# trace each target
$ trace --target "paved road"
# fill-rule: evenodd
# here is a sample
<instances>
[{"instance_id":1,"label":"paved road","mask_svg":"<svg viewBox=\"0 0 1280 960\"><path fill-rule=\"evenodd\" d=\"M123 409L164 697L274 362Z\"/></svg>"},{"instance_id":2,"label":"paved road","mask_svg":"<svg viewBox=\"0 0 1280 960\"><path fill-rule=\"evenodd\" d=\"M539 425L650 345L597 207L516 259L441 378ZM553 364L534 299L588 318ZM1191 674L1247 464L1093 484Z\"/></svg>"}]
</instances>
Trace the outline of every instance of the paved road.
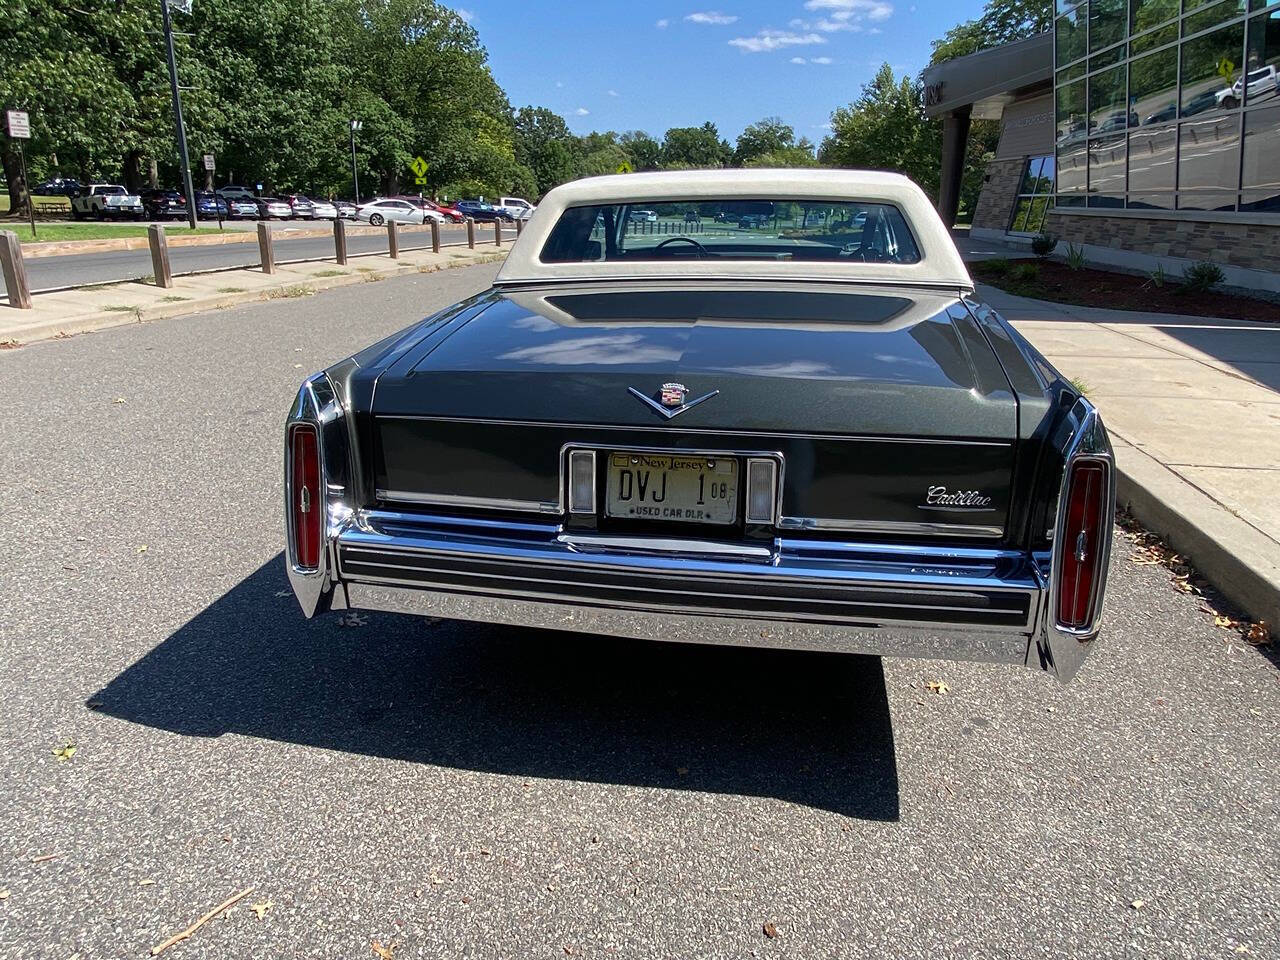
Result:
<instances>
[{"instance_id":1,"label":"paved road","mask_svg":"<svg viewBox=\"0 0 1280 960\"><path fill-rule=\"evenodd\" d=\"M34 292L77 284L89 284L132 279L153 274L148 248L137 250L31 258L26 260L29 285ZM208 246L170 246L171 269L177 273L256 265L261 261L256 241ZM277 236L274 245L276 260L331 258L334 254L334 244L329 236L287 239ZM388 248L385 234L369 236L348 236L349 254L382 253ZM430 247L430 232L414 230L401 232L400 240L402 249ZM465 242L465 227L445 224L441 232L444 244ZM492 241L492 225L477 225L477 238ZM506 235L511 236L514 228L504 224ZM0 291L6 290L0 277Z\"/></svg>"},{"instance_id":2,"label":"paved road","mask_svg":"<svg viewBox=\"0 0 1280 960\"><path fill-rule=\"evenodd\" d=\"M257 892L165 957L367 958L372 940L399 942L395 957L865 957L886 958L1277 957L1280 953L1279 671L1261 652L1231 644L1159 568L1134 565L1118 539L1105 643L1069 687L1017 668L668 646L370 615L361 626L300 619L279 557L281 419L299 376L485 283L493 266L388 281L0 352L0 548L8 561L0 605L0 891L0 958L135 958L248 885ZM50 753L70 740L77 752L65 763ZM944 696L924 690L936 678L951 687Z\"/></svg>"}]
</instances>

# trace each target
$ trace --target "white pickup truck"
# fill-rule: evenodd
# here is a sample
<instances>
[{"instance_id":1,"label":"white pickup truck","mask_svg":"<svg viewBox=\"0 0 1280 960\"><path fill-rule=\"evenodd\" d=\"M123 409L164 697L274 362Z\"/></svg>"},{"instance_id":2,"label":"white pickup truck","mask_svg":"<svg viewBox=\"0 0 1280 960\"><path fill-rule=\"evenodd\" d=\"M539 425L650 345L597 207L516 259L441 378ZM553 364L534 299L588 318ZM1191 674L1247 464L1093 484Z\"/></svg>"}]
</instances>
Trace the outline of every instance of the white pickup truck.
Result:
<instances>
[{"instance_id":1,"label":"white pickup truck","mask_svg":"<svg viewBox=\"0 0 1280 960\"><path fill-rule=\"evenodd\" d=\"M141 219L143 215L143 205L139 196L130 194L124 186L113 184L90 184L71 200L73 218L78 219L93 217L99 219L127 217Z\"/></svg>"},{"instance_id":2,"label":"white pickup truck","mask_svg":"<svg viewBox=\"0 0 1280 960\"><path fill-rule=\"evenodd\" d=\"M493 205L504 210L513 220L527 220L535 209L534 205L525 199L513 197L500 197Z\"/></svg>"}]
</instances>

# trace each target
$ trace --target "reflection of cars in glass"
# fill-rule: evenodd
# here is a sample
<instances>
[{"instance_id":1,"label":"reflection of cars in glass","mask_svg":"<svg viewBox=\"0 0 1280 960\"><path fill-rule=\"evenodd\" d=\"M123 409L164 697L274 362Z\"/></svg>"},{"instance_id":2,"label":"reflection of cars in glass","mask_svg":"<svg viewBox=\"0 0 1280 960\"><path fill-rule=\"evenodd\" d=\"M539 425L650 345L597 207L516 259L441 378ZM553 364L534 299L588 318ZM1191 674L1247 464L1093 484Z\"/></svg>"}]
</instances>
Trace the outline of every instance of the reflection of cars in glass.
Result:
<instances>
[{"instance_id":1,"label":"reflection of cars in glass","mask_svg":"<svg viewBox=\"0 0 1280 960\"><path fill-rule=\"evenodd\" d=\"M1163 122L1175 119L1177 115L1177 105L1175 101L1170 101L1167 105L1147 116L1142 122L1144 125Z\"/></svg>"},{"instance_id":2,"label":"reflection of cars in glass","mask_svg":"<svg viewBox=\"0 0 1280 960\"><path fill-rule=\"evenodd\" d=\"M1195 115L1215 108L1219 105L1217 95L1214 91L1205 91L1196 95L1186 102L1180 114L1185 117Z\"/></svg>"},{"instance_id":3,"label":"reflection of cars in glass","mask_svg":"<svg viewBox=\"0 0 1280 960\"><path fill-rule=\"evenodd\" d=\"M628 219L634 222L655 222L659 219L656 211L645 209L633 209L629 211Z\"/></svg>"},{"instance_id":4,"label":"reflection of cars in glass","mask_svg":"<svg viewBox=\"0 0 1280 960\"><path fill-rule=\"evenodd\" d=\"M335 609L384 609L469 621L586 631L600 644L610 636L1013 663L1069 680L1089 653L1099 630L1114 514L1114 469L1108 434L1091 402L975 296L975 287L954 242L923 191L900 175L846 170L739 170L634 174L574 181L549 191L485 293L447 308L304 380L284 426L285 571L306 618ZM859 234L711 231L693 235L632 233L624 211L649 208L676 224L691 203L774 210L781 225L818 206L826 222L849 223L865 212Z\"/></svg>"},{"instance_id":5,"label":"reflection of cars in glass","mask_svg":"<svg viewBox=\"0 0 1280 960\"><path fill-rule=\"evenodd\" d=\"M1275 65L1268 65L1248 72L1246 76L1237 79L1230 88L1217 91L1215 95L1218 105L1226 109L1233 109L1239 105L1246 96L1251 99L1267 94L1274 94L1280 91L1280 79Z\"/></svg>"}]
</instances>

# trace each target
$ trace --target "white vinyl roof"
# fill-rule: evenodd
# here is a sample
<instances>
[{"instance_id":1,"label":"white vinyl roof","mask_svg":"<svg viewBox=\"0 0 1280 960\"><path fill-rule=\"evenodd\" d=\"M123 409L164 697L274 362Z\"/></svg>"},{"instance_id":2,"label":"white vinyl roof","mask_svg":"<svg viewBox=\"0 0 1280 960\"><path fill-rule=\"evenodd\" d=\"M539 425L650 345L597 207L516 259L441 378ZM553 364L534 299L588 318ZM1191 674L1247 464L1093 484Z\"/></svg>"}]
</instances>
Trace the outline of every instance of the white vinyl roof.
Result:
<instances>
[{"instance_id":1,"label":"white vinyl roof","mask_svg":"<svg viewBox=\"0 0 1280 960\"><path fill-rule=\"evenodd\" d=\"M923 191L904 175L872 171L800 168L796 169L730 169L627 174L582 179L554 188L537 206L496 277L496 285L565 281L651 279L693 280L704 279L796 280L859 282L972 290L974 285L950 235ZM576 206L673 201L708 201L719 200L862 201L893 204L902 212L920 249L921 259L915 264L770 260L735 260L697 259L544 263L538 258L546 240L565 209Z\"/></svg>"}]
</instances>

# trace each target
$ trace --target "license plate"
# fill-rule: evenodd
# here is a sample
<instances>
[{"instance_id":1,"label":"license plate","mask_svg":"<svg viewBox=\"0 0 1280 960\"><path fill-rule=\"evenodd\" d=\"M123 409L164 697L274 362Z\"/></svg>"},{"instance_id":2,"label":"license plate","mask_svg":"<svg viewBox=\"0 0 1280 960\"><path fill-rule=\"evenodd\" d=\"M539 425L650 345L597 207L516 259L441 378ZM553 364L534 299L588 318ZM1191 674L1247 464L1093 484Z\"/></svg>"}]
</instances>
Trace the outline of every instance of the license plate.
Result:
<instances>
[{"instance_id":1,"label":"license plate","mask_svg":"<svg viewBox=\"0 0 1280 960\"><path fill-rule=\"evenodd\" d=\"M657 455L617 452L609 454L605 503L605 515L609 517L717 524L732 524L736 520L738 464L735 458L680 455Z\"/></svg>"}]
</instances>

